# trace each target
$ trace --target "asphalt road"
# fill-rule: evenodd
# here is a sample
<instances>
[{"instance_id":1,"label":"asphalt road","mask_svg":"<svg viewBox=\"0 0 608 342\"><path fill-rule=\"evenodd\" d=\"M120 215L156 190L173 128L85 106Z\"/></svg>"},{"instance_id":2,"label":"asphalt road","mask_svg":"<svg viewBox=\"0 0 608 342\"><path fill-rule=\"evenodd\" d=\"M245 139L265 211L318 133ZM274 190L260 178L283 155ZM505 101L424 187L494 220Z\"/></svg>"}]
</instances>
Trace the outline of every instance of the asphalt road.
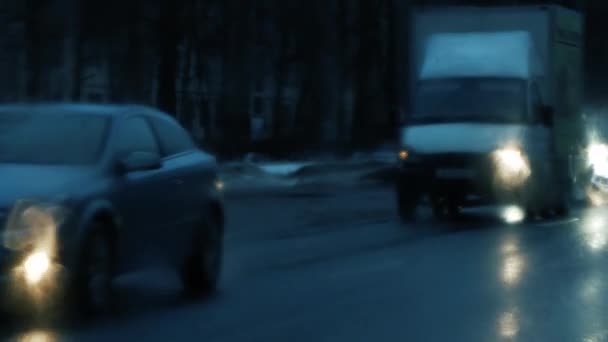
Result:
<instances>
[{"instance_id":1,"label":"asphalt road","mask_svg":"<svg viewBox=\"0 0 608 342\"><path fill-rule=\"evenodd\" d=\"M228 231L226 243L225 270L219 294L208 300L197 302L179 301L179 284L173 274L164 270L153 270L119 280L124 311L119 317L105 319L80 329L30 327L7 331L6 336L19 341L50 341L63 340L86 341L355 341L574 341L589 342L608 341L608 211L602 208L575 210L570 218L522 224L505 224L497 210L482 210L465 214L459 222L449 225L437 223L424 212L419 222L407 227L400 224L394 212L393 194L387 189L373 188L334 191L324 188L313 191L232 198L228 201Z\"/></svg>"}]
</instances>

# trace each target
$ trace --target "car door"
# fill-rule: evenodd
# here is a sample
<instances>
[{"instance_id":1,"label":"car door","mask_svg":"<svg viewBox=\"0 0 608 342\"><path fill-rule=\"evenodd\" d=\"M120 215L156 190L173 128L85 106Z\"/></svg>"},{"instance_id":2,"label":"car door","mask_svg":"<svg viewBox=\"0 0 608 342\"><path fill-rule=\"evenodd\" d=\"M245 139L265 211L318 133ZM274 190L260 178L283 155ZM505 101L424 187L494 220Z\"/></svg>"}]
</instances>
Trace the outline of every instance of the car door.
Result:
<instances>
[{"instance_id":1,"label":"car door","mask_svg":"<svg viewBox=\"0 0 608 342\"><path fill-rule=\"evenodd\" d=\"M176 261L183 259L185 253L190 252L191 240L194 229L200 221L203 204L204 194L200 189L201 185L198 181L198 175L202 175L203 171L198 159L198 150L186 131L176 122L170 118L154 117L151 121L160 143L163 164L172 170L172 180L173 188L167 195L171 197L166 209L172 214L172 224L165 229L167 248L174 252L171 256Z\"/></svg>"},{"instance_id":2,"label":"car door","mask_svg":"<svg viewBox=\"0 0 608 342\"><path fill-rule=\"evenodd\" d=\"M137 268L162 262L164 254L161 233L167 223L169 216L165 209L167 200L166 193L171 188L170 181L171 175L169 170L162 164L158 168L139 170L123 173L117 176L116 183L117 191L115 195L114 202L121 215L123 221L122 242L119 247L126 268ZM113 144L114 152L114 157L117 163L131 154L141 152L156 153L160 159L160 150L159 145L148 121L142 116L135 115L125 118L117 123Z\"/></svg>"}]
</instances>

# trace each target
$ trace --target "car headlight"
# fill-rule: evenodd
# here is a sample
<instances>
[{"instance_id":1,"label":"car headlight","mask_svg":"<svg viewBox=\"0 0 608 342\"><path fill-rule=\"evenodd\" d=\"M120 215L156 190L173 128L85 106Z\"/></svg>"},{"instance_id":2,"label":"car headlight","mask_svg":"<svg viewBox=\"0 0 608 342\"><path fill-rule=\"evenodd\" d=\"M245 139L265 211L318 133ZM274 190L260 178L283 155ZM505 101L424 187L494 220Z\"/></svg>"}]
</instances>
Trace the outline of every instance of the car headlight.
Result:
<instances>
[{"instance_id":1,"label":"car headlight","mask_svg":"<svg viewBox=\"0 0 608 342\"><path fill-rule=\"evenodd\" d=\"M44 251L35 251L28 255L25 259L22 264L24 275L26 282L30 285L35 285L39 283L45 276L48 272L51 267L51 259L48 253Z\"/></svg>"},{"instance_id":2,"label":"car headlight","mask_svg":"<svg viewBox=\"0 0 608 342\"><path fill-rule=\"evenodd\" d=\"M493 154L492 153L496 175L501 182L510 185L518 185L524 182L530 175L531 171L528 159L524 152L517 148L502 148L494 151Z\"/></svg>"},{"instance_id":3,"label":"car headlight","mask_svg":"<svg viewBox=\"0 0 608 342\"><path fill-rule=\"evenodd\" d=\"M58 231L68 214L66 207L62 204L51 201L47 202L31 200L20 200L14 204L3 232L3 246L12 251L19 258L13 269L17 284L23 283L28 289L33 291L32 294L37 293L48 284L52 284L58 273L57 261L58 245Z\"/></svg>"},{"instance_id":4,"label":"car headlight","mask_svg":"<svg viewBox=\"0 0 608 342\"><path fill-rule=\"evenodd\" d=\"M6 248L13 250L22 250L35 246L37 250L44 246L46 250L54 249L56 240L56 234L59 227L65 219L67 214L66 210L62 206L50 205L33 201L18 201L11 210L3 234L3 243Z\"/></svg>"}]
</instances>

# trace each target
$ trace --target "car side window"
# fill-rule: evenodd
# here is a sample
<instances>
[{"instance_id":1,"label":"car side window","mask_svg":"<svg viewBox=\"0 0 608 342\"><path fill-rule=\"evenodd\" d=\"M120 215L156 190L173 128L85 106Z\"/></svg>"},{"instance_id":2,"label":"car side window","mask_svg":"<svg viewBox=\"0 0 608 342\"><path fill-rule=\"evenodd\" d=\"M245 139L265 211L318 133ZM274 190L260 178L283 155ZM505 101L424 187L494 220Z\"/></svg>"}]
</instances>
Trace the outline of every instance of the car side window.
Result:
<instances>
[{"instance_id":1,"label":"car side window","mask_svg":"<svg viewBox=\"0 0 608 342\"><path fill-rule=\"evenodd\" d=\"M165 157L174 155L194 149L195 145L187 131L177 124L168 120L154 118L152 120L152 124L158 136L162 151L162 155Z\"/></svg>"},{"instance_id":2,"label":"car side window","mask_svg":"<svg viewBox=\"0 0 608 342\"><path fill-rule=\"evenodd\" d=\"M159 153L158 146L152 130L148 122L143 117L131 117L120 123L116 137L117 151L118 155L122 157L129 153L136 152L148 152Z\"/></svg>"}]
</instances>

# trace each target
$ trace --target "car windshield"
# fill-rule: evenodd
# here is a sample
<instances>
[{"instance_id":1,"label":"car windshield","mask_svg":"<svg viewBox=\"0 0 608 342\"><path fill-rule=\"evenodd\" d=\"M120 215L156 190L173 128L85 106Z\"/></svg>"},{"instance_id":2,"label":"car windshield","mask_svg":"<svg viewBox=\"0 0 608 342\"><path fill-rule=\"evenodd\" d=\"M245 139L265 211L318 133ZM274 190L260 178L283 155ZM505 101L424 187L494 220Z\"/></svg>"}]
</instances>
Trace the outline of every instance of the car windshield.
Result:
<instances>
[{"instance_id":1,"label":"car windshield","mask_svg":"<svg viewBox=\"0 0 608 342\"><path fill-rule=\"evenodd\" d=\"M517 79L482 79L473 78L469 79L450 79L428 80L419 82L414 103L414 109L411 119L417 122L439 122L472 121L508 123L519 123L525 120L526 114L526 101L525 82Z\"/></svg>"},{"instance_id":2,"label":"car windshield","mask_svg":"<svg viewBox=\"0 0 608 342\"><path fill-rule=\"evenodd\" d=\"M0 113L0 163L29 164L57 164L61 165L82 164L90 164L95 162L99 159L104 143L109 122L108 117L70 114L55 114L51 115L31 114L21 113Z\"/></svg>"}]
</instances>

